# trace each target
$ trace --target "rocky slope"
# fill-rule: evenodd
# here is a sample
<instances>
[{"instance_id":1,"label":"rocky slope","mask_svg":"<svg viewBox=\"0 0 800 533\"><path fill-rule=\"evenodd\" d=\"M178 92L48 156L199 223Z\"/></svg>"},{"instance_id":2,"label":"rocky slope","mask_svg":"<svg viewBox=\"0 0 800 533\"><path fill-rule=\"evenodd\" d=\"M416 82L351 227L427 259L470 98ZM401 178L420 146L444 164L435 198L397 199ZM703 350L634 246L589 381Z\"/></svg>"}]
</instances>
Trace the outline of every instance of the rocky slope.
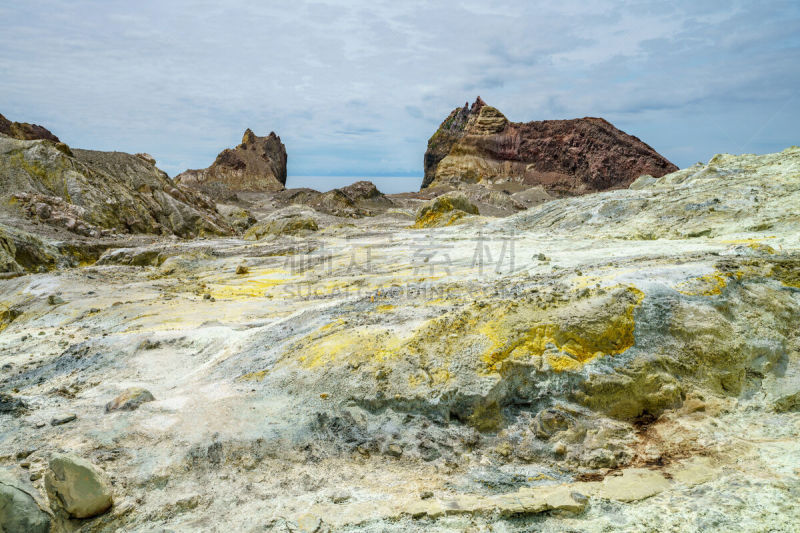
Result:
<instances>
[{"instance_id":1,"label":"rocky slope","mask_svg":"<svg viewBox=\"0 0 800 533\"><path fill-rule=\"evenodd\" d=\"M452 111L429 141L424 160L425 172L422 188L444 185L478 183L508 187L527 188L539 185L554 195L574 195L626 187L642 174L658 177L677 170L675 166L642 141L619 130L602 118L587 118L568 120L550 120L521 123L510 122L499 110L485 104L479 97L474 103Z\"/></svg>"},{"instance_id":2,"label":"rocky slope","mask_svg":"<svg viewBox=\"0 0 800 533\"><path fill-rule=\"evenodd\" d=\"M175 182L181 185L199 190L217 199L225 199L243 191L269 192L282 190L286 182L287 172L287 155L285 147L278 136L273 132L264 137L257 136L248 128L242 137L242 143L233 149L224 149L209 168L198 170L188 170L175 177Z\"/></svg>"},{"instance_id":3,"label":"rocky slope","mask_svg":"<svg viewBox=\"0 0 800 533\"><path fill-rule=\"evenodd\" d=\"M0 276L95 261L103 249L111 245L108 241L132 234L174 235L184 237L228 234L231 229L212 203L194 191L177 186L144 155L71 149L67 145L49 140L21 140L0 134L0 181L3 189L0 204Z\"/></svg>"},{"instance_id":4,"label":"rocky slope","mask_svg":"<svg viewBox=\"0 0 800 533\"><path fill-rule=\"evenodd\" d=\"M383 215L340 223L322 220L292 226L303 210L291 207L254 241L232 238L160 243L108 252L97 265L0 280L0 480L0 494L24 520L75 531L425 531L791 531L800 520L800 335L796 326L800 316L800 147L775 154L714 157L709 163L657 178L641 178L629 189L555 200L505 219L486 218L454 193L420 211L420 220L461 211L457 225L438 227ZM73 505L55 493L78 496L61 470L67 465L93 479L93 491ZM77 519L88 508L100 515Z\"/></svg>"}]
</instances>

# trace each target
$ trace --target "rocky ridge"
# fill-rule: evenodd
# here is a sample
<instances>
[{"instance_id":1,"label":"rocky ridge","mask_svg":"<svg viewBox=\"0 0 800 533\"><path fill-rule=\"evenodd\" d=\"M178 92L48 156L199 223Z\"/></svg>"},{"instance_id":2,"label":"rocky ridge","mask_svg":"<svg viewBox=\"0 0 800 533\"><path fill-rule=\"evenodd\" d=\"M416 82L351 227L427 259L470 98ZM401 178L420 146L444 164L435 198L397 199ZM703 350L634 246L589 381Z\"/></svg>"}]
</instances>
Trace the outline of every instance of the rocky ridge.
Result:
<instances>
[{"instance_id":1,"label":"rocky ridge","mask_svg":"<svg viewBox=\"0 0 800 533\"><path fill-rule=\"evenodd\" d=\"M96 249L104 247L99 241L121 235L144 234L188 237L229 234L232 230L213 203L197 192L173 183L164 172L157 168L153 159L145 154L134 155L123 153L73 149L44 135L42 139L26 140L0 134L0 183L5 191L0 199L0 257L5 274L89 262L97 259Z\"/></svg>"},{"instance_id":2,"label":"rocky ridge","mask_svg":"<svg viewBox=\"0 0 800 533\"><path fill-rule=\"evenodd\" d=\"M543 186L547 192L557 196L583 194L611 189L625 188L643 173L658 177L677 170L675 166L642 141L619 130L603 119L590 117L570 120L550 120L521 123L510 122L498 109L487 105L479 96L473 104L453 110L430 139L424 159L424 177L422 188L479 183L483 185L522 188Z\"/></svg>"}]
</instances>

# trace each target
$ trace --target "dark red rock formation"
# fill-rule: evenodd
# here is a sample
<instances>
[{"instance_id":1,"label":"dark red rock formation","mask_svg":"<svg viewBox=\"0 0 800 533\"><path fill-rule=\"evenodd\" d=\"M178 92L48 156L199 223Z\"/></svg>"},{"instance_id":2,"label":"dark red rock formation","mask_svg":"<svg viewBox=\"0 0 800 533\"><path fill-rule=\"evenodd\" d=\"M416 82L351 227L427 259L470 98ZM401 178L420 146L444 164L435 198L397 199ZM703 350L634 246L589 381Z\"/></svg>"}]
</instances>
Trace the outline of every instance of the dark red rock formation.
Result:
<instances>
[{"instance_id":1,"label":"dark red rock formation","mask_svg":"<svg viewBox=\"0 0 800 533\"><path fill-rule=\"evenodd\" d=\"M17 139L24 140L34 140L43 139L52 141L56 143L60 142L59 138L53 134L47 129L42 126L34 124L15 122L11 122L0 113L0 133L4 134Z\"/></svg>"},{"instance_id":2,"label":"dark red rock formation","mask_svg":"<svg viewBox=\"0 0 800 533\"><path fill-rule=\"evenodd\" d=\"M468 183L496 184L513 182L528 187L542 185L548 192L560 195L572 195L626 187L643 173L658 177L677 170L677 167L640 140L616 128L604 119L591 117L568 120L550 120L521 123L510 122L496 109L487 105L479 96L474 104L453 110L429 141L425 157L425 175L422 187Z\"/></svg>"},{"instance_id":3,"label":"dark red rock formation","mask_svg":"<svg viewBox=\"0 0 800 533\"><path fill-rule=\"evenodd\" d=\"M273 132L264 137L256 136L251 130L247 129L240 144L236 148L223 150L210 167L200 170L188 170L174 178L177 183L198 189L216 198L225 198L237 192L248 191L263 192L283 190L287 175L287 155L285 147L278 136Z\"/></svg>"}]
</instances>

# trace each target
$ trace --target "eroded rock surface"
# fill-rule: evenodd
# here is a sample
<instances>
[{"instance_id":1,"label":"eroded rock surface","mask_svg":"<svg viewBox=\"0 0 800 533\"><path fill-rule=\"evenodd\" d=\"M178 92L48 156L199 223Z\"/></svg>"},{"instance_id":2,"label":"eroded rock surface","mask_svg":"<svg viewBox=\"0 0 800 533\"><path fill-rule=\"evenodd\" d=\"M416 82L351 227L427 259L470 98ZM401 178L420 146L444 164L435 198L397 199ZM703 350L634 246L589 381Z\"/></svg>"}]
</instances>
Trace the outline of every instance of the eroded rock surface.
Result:
<instances>
[{"instance_id":1,"label":"eroded rock surface","mask_svg":"<svg viewBox=\"0 0 800 533\"><path fill-rule=\"evenodd\" d=\"M311 215L319 227L291 232L287 220L257 240L227 237L190 241L164 240L107 252L101 264L0 280L4 327L0 335L0 389L9 408L0 412L0 465L42 473L46 459L63 448L100 466L113 478L116 503L109 512L82 524L90 530L219 529L370 531L635 531L784 530L800 520L799 485L800 297L800 148L775 154L714 157L708 164L637 182L634 188L554 200L501 220L472 214L449 226L416 228L412 217L333 218L302 206L283 208L286 220ZM121 390L144 384L155 399L138 410L108 415L103 406ZM66 425L50 426L49 420L71 413L80 415ZM42 478L33 487L44 494Z\"/></svg>"}]
</instances>

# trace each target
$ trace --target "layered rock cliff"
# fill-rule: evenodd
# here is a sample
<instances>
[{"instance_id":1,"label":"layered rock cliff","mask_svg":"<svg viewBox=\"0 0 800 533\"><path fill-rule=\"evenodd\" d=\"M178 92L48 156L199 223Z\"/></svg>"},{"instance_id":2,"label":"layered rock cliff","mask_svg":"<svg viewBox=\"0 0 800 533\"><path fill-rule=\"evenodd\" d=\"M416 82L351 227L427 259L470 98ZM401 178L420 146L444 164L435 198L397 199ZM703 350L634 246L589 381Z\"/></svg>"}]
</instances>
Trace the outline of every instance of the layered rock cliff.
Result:
<instances>
[{"instance_id":1,"label":"layered rock cliff","mask_svg":"<svg viewBox=\"0 0 800 533\"><path fill-rule=\"evenodd\" d=\"M272 131L268 136L258 137L248 128L243 135L242 143L233 149L224 149L209 168L198 170L188 170L175 177L176 183L197 189L215 198L226 198L238 192L269 192L282 190L286 182L287 172L287 155L285 147L278 136Z\"/></svg>"},{"instance_id":2,"label":"layered rock cliff","mask_svg":"<svg viewBox=\"0 0 800 533\"><path fill-rule=\"evenodd\" d=\"M580 119L535 121L524 123L511 122L497 109L487 105L479 96L474 103L452 111L429 141L424 160L425 172L422 188L440 185L471 183L492 184L514 182L527 187L541 185L550 193L558 195L573 195L626 187L643 174L659 177L677 170L676 166L639 139L623 132L602 118L589 117Z\"/></svg>"}]
</instances>

